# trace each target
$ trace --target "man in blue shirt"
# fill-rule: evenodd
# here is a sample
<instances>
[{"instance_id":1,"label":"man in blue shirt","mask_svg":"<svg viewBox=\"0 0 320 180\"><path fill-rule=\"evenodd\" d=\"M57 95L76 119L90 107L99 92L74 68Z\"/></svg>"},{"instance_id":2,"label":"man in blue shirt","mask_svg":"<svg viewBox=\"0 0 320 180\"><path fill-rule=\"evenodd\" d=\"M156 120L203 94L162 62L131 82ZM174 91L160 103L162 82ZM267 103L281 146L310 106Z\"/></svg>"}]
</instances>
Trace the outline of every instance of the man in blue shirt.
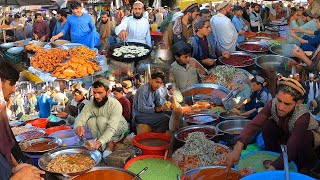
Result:
<instances>
[{"instance_id":1,"label":"man in blue shirt","mask_svg":"<svg viewBox=\"0 0 320 180\"><path fill-rule=\"evenodd\" d=\"M238 33L238 36L237 43L243 42L245 39L245 37L244 36L246 31L248 31L248 27L244 22L243 18L242 17L243 11L241 6L236 6L232 9L234 10L234 15L232 21L232 22L234 25Z\"/></svg>"},{"instance_id":2,"label":"man in blue shirt","mask_svg":"<svg viewBox=\"0 0 320 180\"><path fill-rule=\"evenodd\" d=\"M50 96L51 94L50 88L48 87L46 87L45 91L38 99L37 103L35 107L39 112L39 117L42 118L48 118L50 116L51 112L51 106L56 105L58 105L58 102L54 102Z\"/></svg>"},{"instance_id":3,"label":"man in blue shirt","mask_svg":"<svg viewBox=\"0 0 320 180\"><path fill-rule=\"evenodd\" d=\"M67 20L67 12L65 10L61 9L59 11L58 9L57 15L58 21L55 26L53 31L52 32L52 36L54 36L60 33L64 26ZM70 41L70 33L68 32L61 37L58 39L61 39Z\"/></svg>"}]
</instances>

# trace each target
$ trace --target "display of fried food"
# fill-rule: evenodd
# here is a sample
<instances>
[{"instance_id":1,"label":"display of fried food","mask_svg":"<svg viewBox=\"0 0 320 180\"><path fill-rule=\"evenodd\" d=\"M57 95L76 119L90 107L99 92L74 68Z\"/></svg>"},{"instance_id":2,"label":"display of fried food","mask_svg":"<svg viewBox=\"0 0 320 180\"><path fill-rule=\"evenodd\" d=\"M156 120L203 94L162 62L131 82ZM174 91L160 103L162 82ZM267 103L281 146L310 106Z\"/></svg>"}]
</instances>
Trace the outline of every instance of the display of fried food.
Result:
<instances>
[{"instance_id":1,"label":"display of fried food","mask_svg":"<svg viewBox=\"0 0 320 180\"><path fill-rule=\"evenodd\" d=\"M32 66L36 69L40 69L45 72L51 72L56 69L60 62L61 63L63 59L67 58L68 54L68 52L67 50L57 49L51 49L47 50L43 50L36 53L31 60Z\"/></svg>"},{"instance_id":2,"label":"display of fried food","mask_svg":"<svg viewBox=\"0 0 320 180\"><path fill-rule=\"evenodd\" d=\"M81 78L90 75L94 74L97 71L101 69L101 67L94 62L87 60L83 59L85 58L74 57L70 57L70 60L66 63L62 63L53 71L52 75L58 78L63 79Z\"/></svg>"},{"instance_id":3,"label":"display of fried food","mask_svg":"<svg viewBox=\"0 0 320 180\"><path fill-rule=\"evenodd\" d=\"M26 45L25 48L29 51L37 52L44 49L42 46L38 46L30 44L28 45Z\"/></svg>"},{"instance_id":4,"label":"display of fried food","mask_svg":"<svg viewBox=\"0 0 320 180\"><path fill-rule=\"evenodd\" d=\"M87 60L94 59L96 55L96 51L92 50L85 46L77 46L79 47L72 48L70 51L70 56L73 57L77 57L81 59Z\"/></svg>"}]
</instances>

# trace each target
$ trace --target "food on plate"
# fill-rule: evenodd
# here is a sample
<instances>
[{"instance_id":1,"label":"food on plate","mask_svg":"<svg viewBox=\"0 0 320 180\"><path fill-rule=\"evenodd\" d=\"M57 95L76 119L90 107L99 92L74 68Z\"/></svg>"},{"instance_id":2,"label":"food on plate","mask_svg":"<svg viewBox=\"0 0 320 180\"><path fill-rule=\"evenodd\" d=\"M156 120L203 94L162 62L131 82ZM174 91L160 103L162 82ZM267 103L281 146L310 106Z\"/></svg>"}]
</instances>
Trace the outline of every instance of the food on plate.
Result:
<instances>
[{"instance_id":1,"label":"food on plate","mask_svg":"<svg viewBox=\"0 0 320 180\"><path fill-rule=\"evenodd\" d=\"M188 180L228 180L238 180L243 177L237 172L233 170L231 170L228 172L226 172L225 168L219 167L211 167L213 168L207 167L209 168L205 168L197 170L192 171L185 175L185 179Z\"/></svg>"},{"instance_id":2,"label":"food on plate","mask_svg":"<svg viewBox=\"0 0 320 180\"><path fill-rule=\"evenodd\" d=\"M255 62L254 61L253 57L252 57L248 55L230 55L230 58L222 57L222 62L229 65L236 66L244 66L251 65Z\"/></svg>"},{"instance_id":3,"label":"food on plate","mask_svg":"<svg viewBox=\"0 0 320 180\"><path fill-rule=\"evenodd\" d=\"M188 135L187 140L184 146L180 148L173 153L172 158L177 165L184 171L192 169L203 166L226 166L226 156L229 151L226 147L216 144L212 141L207 139L203 132L193 132Z\"/></svg>"},{"instance_id":4,"label":"food on plate","mask_svg":"<svg viewBox=\"0 0 320 180\"><path fill-rule=\"evenodd\" d=\"M200 132L204 134L206 138L210 139L213 138L216 133L214 129L206 127L203 127L201 128L187 129L183 131L178 134L178 138L183 141L187 141L187 139L189 135L190 134L196 132Z\"/></svg>"},{"instance_id":5,"label":"food on plate","mask_svg":"<svg viewBox=\"0 0 320 180\"><path fill-rule=\"evenodd\" d=\"M259 32L256 34L256 36L260 36L272 38L278 37L274 34L272 33L260 32Z\"/></svg>"},{"instance_id":6,"label":"food on plate","mask_svg":"<svg viewBox=\"0 0 320 180\"><path fill-rule=\"evenodd\" d=\"M84 77L94 74L95 72L100 70L102 68L97 63L92 61L86 60L82 58L76 57L70 57L70 59L67 63L63 63L59 64L56 68L52 73L52 75L58 78L63 79L81 78Z\"/></svg>"},{"instance_id":7,"label":"food on plate","mask_svg":"<svg viewBox=\"0 0 320 180\"><path fill-rule=\"evenodd\" d=\"M45 49L41 46L34 45L30 44L26 45L25 48L29 51L37 52Z\"/></svg>"},{"instance_id":8,"label":"food on plate","mask_svg":"<svg viewBox=\"0 0 320 180\"><path fill-rule=\"evenodd\" d=\"M111 55L118 57L119 57L123 54L121 52L117 51L116 51Z\"/></svg>"},{"instance_id":9,"label":"food on plate","mask_svg":"<svg viewBox=\"0 0 320 180\"><path fill-rule=\"evenodd\" d=\"M12 131L15 136L25 132L37 129L36 127L30 127L22 126L20 127L12 127L11 129Z\"/></svg>"},{"instance_id":10,"label":"food on plate","mask_svg":"<svg viewBox=\"0 0 320 180\"><path fill-rule=\"evenodd\" d=\"M45 133L40 131L29 131L22 133L16 136L17 141L21 142L27 140L37 138L43 137Z\"/></svg>"},{"instance_id":11,"label":"food on plate","mask_svg":"<svg viewBox=\"0 0 320 180\"><path fill-rule=\"evenodd\" d=\"M91 179L95 180L102 179L106 179L123 180L131 180L135 177L127 173L123 172L119 170L115 170L109 169L106 170L97 170L85 173L75 177L74 180L86 180Z\"/></svg>"},{"instance_id":12,"label":"food on plate","mask_svg":"<svg viewBox=\"0 0 320 180\"><path fill-rule=\"evenodd\" d=\"M33 57L31 60L31 62L32 66L36 69L40 69L45 72L51 72L56 69L56 68L63 60L63 59L67 58L68 52L67 50L57 49L48 49L50 50L45 50L37 52Z\"/></svg>"},{"instance_id":13,"label":"food on plate","mask_svg":"<svg viewBox=\"0 0 320 180\"><path fill-rule=\"evenodd\" d=\"M269 50L268 47L268 46L257 44L241 44L239 47L240 49L253 52L264 52Z\"/></svg>"},{"instance_id":14,"label":"food on plate","mask_svg":"<svg viewBox=\"0 0 320 180\"><path fill-rule=\"evenodd\" d=\"M203 124L215 121L216 119L212 117L209 115L197 115L199 116L195 116L187 117L186 120L188 123L201 124Z\"/></svg>"},{"instance_id":15,"label":"food on plate","mask_svg":"<svg viewBox=\"0 0 320 180\"><path fill-rule=\"evenodd\" d=\"M144 56L148 54L150 50L148 49L144 49L146 48L142 46L130 45L128 46L122 46L114 49L112 55L118 57L123 56L125 58L131 58L140 57Z\"/></svg>"},{"instance_id":16,"label":"food on plate","mask_svg":"<svg viewBox=\"0 0 320 180\"><path fill-rule=\"evenodd\" d=\"M182 176L182 172L181 169L172 162L167 160L156 158L148 158L144 159L141 159L134 162L129 166L128 170L134 173L138 173L143 169L148 166L148 170L141 174L139 178L146 180L172 180L177 178L177 175Z\"/></svg>"},{"instance_id":17,"label":"food on plate","mask_svg":"<svg viewBox=\"0 0 320 180\"><path fill-rule=\"evenodd\" d=\"M24 114L26 115L22 115L20 119L20 120L25 121L34 120L38 118L38 116L34 115L28 115Z\"/></svg>"},{"instance_id":18,"label":"food on plate","mask_svg":"<svg viewBox=\"0 0 320 180\"><path fill-rule=\"evenodd\" d=\"M126 54L125 53L124 58L135 58L135 55L131 54Z\"/></svg>"},{"instance_id":19,"label":"food on plate","mask_svg":"<svg viewBox=\"0 0 320 180\"><path fill-rule=\"evenodd\" d=\"M278 45L280 45L280 42L276 40L268 40L267 42L269 46Z\"/></svg>"},{"instance_id":20,"label":"food on plate","mask_svg":"<svg viewBox=\"0 0 320 180\"><path fill-rule=\"evenodd\" d=\"M72 57L77 57L77 58L86 60L86 61L94 59L96 56L96 51L92 50L86 46L77 46L79 47L72 48L69 53L70 53L71 58Z\"/></svg>"},{"instance_id":21,"label":"food on plate","mask_svg":"<svg viewBox=\"0 0 320 180\"><path fill-rule=\"evenodd\" d=\"M38 142L40 143L36 143L32 144L23 150L26 152L36 152L49 150L59 146L59 144L58 143L50 142Z\"/></svg>"},{"instance_id":22,"label":"food on plate","mask_svg":"<svg viewBox=\"0 0 320 180\"><path fill-rule=\"evenodd\" d=\"M48 171L59 173L70 173L77 172L85 170L92 168L95 164L95 161L89 156L82 154L64 154L56 157L51 160L46 167Z\"/></svg>"},{"instance_id":23,"label":"food on plate","mask_svg":"<svg viewBox=\"0 0 320 180\"><path fill-rule=\"evenodd\" d=\"M311 56L313 52L311 51L305 51L305 53L307 56Z\"/></svg>"}]
</instances>

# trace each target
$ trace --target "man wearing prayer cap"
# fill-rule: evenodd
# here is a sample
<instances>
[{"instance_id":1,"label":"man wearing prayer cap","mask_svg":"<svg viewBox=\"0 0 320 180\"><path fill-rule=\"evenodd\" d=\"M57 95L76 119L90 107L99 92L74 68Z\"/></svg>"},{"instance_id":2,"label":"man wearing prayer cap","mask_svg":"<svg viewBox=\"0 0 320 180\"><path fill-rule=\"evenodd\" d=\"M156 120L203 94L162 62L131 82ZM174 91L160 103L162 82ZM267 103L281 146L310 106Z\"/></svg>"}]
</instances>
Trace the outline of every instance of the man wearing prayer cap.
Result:
<instances>
[{"instance_id":1,"label":"man wearing prayer cap","mask_svg":"<svg viewBox=\"0 0 320 180\"><path fill-rule=\"evenodd\" d=\"M187 42L190 37L193 36L193 32L192 23L199 15L199 7L197 3L192 3L185 7L186 8L182 11L183 15L176 18L175 21L171 22L167 28L167 30L164 37L167 47L167 48L171 48L173 44L174 44L180 41L184 41Z\"/></svg>"},{"instance_id":2,"label":"man wearing prayer cap","mask_svg":"<svg viewBox=\"0 0 320 180\"><path fill-rule=\"evenodd\" d=\"M130 42L136 42L146 44L151 47L152 46L150 32L149 24L148 19L144 18L143 19L144 5L141 1L136 1L133 5L133 16L125 17L117 27L115 28L115 32L118 37L123 41Z\"/></svg>"},{"instance_id":3,"label":"man wearing prayer cap","mask_svg":"<svg viewBox=\"0 0 320 180\"><path fill-rule=\"evenodd\" d=\"M238 162L242 151L250 141L251 138L255 136L257 132L261 131L263 137L266 150L280 153L281 151L280 145L287 144L288 162L295 162L300 173L304 173L310 175L315 175L312 170L318 163L318 159L314 149L318 147L320 143L320 130L318 121L310 114L309 109L302 104L303 98L306 92L302 85L296 80L289 78L282 78L278 83L278 89L276 97L267 103L255 118L248 123L241 132L237 142L232 152L227 155L227 162L228 170ZM267 170L283 170L284 166L283 156L281 154L276 160L264 163Z\"/></svg>"},{"instance_id":4,"label":"man wearing prayer cap","mask_svg":"<svg viewBox=\"0 0 320 180\"><path fill-rule=\"evenodd\" d=\"M320 87L318 82L315 80L316 76L314 73L309 73L309 80L305 81L304 88L305 86L307 96L305 97L307 97L306 102L309 106L310 105L312 101L319 97L320 93L319 95L320 90L319 92L319 87Z\"/></svg>"},{"instance_id":5,"label":"man wearing prayer cap","mask_svg":"<svg viewBox=\"0 0 320 180\"><path fill-rule=\"evenodd\" d=\"M224 51L232 52L236 50L237 39L238 37L238 33L235 27L227 16L231 13L231 5L227 2L222 2L217 8L218 14L212 17L210 21L211 27L211 29L214 35L217 42L217 48L219 52L219 57Z\"/></svg>"}]
</instances>

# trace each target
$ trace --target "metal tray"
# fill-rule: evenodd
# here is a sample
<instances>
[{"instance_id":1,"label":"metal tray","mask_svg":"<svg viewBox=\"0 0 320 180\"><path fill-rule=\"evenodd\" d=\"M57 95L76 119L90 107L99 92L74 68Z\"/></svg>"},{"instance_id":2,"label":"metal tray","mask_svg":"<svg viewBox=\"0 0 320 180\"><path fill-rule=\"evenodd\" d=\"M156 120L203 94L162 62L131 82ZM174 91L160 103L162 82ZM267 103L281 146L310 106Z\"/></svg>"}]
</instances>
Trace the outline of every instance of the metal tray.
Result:
<instances>
[{"instance_id":1,"label":"metal tray","mask_svg":"<svg viewBox=\"0 0 320 180\"><path fill-rule=\"evenodd\" d=\"M282 44L280 45L274 45L270 47L270 52L274 54L283 56L293 58L296 56L294 55L293 55L292 51L297 48L298 48L298 46L294 44Z\"/></svg>"},{"instance_id":2,"label":"metal tray","mask_svg":"<svg viewBox=\"0 0 320 180\"><path fill-rule=\"evenodd\" d=\"M248 52L240 51L234 51L236 52L231 52L230 55L244 55L251 56L252 59L256 58L256 55ZM220 56L218 59L221 64L222 62L222 64L235 67L242 68L248 67L253 65L254 63L254 59L251 64L247 65L240 66L236 66L224 63L222 60L223 56Z\"/></svg>"},{"instance_id":3,"label":"metal tray","mask_svg":"<svg viewBox=\"0 0 320 180\"><path fill-rule=\"evenodd\" d=\"M243 42L242 42L238 44L237 43L237 48L238 48L243 51L254 53L264 53L269 51L269 45L266 43L259 41L260 42L245 41ZM240 46L244 44L252 44L261 45L267 47L267 48L264 52L263 50L259 51L252 51L244 49L243 50Z\"/></svg>"},{"instance_id":4,"label":"metal tray","mask_svg":"<svg viewBox=\"0 0 320 180\"><path fill-rule=\"evenodd\" d=\"M40 157L39 161L38 159L38 164L40 168L48 172L52 173L61 174L66 177L76 176L84 173L88 171L93 168L93 167L86 169L82 171L70 173L61 173L49 171L46 167L51 160L56 157L60 155L67 154L82 154L90 156L95 162L95 166L100 163L100 162L102 158L102 154L97 150L92 151L88 150L83 147L61 147L63 148L59 148L46 153Z\"/></svg>"},{"instance_id":5,"label":"metal tray","mask_svg":"<svg viewBox=\"0 0 320 180\"><path fill-rule=\"evenodd\" d=\"M23 125L27 122L24 121L19 120L15 121L9 121L10 128L11 127L18 127Z\"/></svg>"},{"instance_id":6,"label":"metal tray","mask_svg":"<svg viewBox=\"0 0 320 180\"><path fill-rule=\"evenodd\" d=\"M260 40L264 41L272 40L272 38L263 36L254 36L252 37L248 37L247 40L254 41L262 41ZM258 38L259 40L257 40Z\"/></svg>"},{"instance_id":7,"label":"metal tray","mask_svg":"<svg viewBox=\"0 0 320 180\"><path fill-rule=\"evenodd\" d=\"M229 111L226 112L223 112L219 114L219 117L222 119L226 119L224 120L231 119L246 119L249 117L237 115Z\"/></svg>"},{"instance_id":8,"label":"metal tray","mask_svg":"<svg viewBox=\"0 0 320 180\"><path fill-rule=\"evenodd\" d=\"M121 43L120 43L113 45L108 49L107 54L110 57L115 60L123 62L131 62L143 60L147 58L150 54L152 50L152 48L147 45L142 43L132 42L127 42L129 43L125 43L130 45L143 46L145 49L149 49L149 52L145 55L140 57L130 58L124 58L124 56L123 55L119 57L117 57L112 55L113 53L115 48L118 48L123 46L125 44Z\"/></svg>"},{"instance_id":9,"label":"metal tray","mask_svg":"<svg viewBox=\"0 0 320 180\"><path fill-rule=\"evenodd\" d=\"M289 76L289 74L293 74L295 70L295 67L291 67L287 64L291 61L296 62L296 61L290 58L282 56L276 55L263 55L255 59L255 65L264 70L272 70L277 72L275 73L280 73L285 76Z\"/></svg>"},{"instance_id":10,"label":"metal tray","mask_svg":"<svg viewBox=\"0 0 320 180\"><path fill-rule=\"evenodd\" d=\"M120 171L128 174L132 176L133 179L136 175L136 174L130 171L125 170L120 168L112 167L95 167L93 168L89 171L85 173L87 173L97 171L109 170L116 171ZM70 178L70 180L77 179L78 176L79 178L82 176L80 175L75 177ZM143 180L139 177L136 177L135 180ZM102 180L102 177L101 178Z\"/></svg>"},{"instance_id":11,"label":"metal tray","mask_svg":"<svg viewBox=\"0 0 320 180\"><path fill-rule=\"evenodd\" d=\"M191 114L193 115L188 115L184 117L184 121L188 123L193 124L201 125L211 123L217 120L218 119L209 114ZM203 121L191 120L195 117L199 117L200 116L209 116L211 117L210 121Z\"/></svg>"},{"instance_id":12,"label":"metal tray","mask_svg":"<svg viewBox=\"0 0 320 180\"><path fill-rule=\"evenodd\" d=\"M23 133L19 134L16 136L15 137L16 141L20 143L21 142L32 139L36 139L35 138L23 139L24 138L20 137L29 132L39 132L43 135L39 137L35 137L38 138L43 137L45 135L45 131L40 129L36 129L38 130L33 130L27 131Z\"/></svg>"},{"instance_id":13,"label":"metal tray","mask_svg":"<svg viewBox=\"0 0 320 180\"><path fill-rule=\"evenodd\" d=\"M42 153L47 152L51 150L55 149L62 145L62 140L58 138L48 137L44 137L42 138L38 138L25 141L20 143L19 145L22 151L28 153ZM53 143L57 143L59 145L57 146L56 147L45 150L39 151L26 151L26 149L34 144L41 143L43 142Z\"/></svg>"},{"instance_id":14,"label":"metal tray","mask_svg":"<svg viewBox=\"0 0 320 180\"><path fill-rule=\"evenodd\" d=\"M185 87L185 88L181 90L182 95L185 96L191 96L199 94L203 94L201 92L202 89L212 89L213 92L211 92L212 97L220 98L221 99L227 96L230 92L230 90L220 85L214 84L203 83L199 84L195 84L191 86Z\"/></svg>"},{"instance_id":15,"label":"metal tray","mask_svg":"<svg viewBox=\"0 0 320 180\"><path fill-rule=\"evenodd\" d=\"M8 53L15 54L20 54L24 49L23 45L22 47L12 47L7 50Z\"/></svg>"},{"instance_id":16,"label":"metal tray","mask_svg":"<svg viewBox=\"0 0 320 180\"><path fill-rule=\"evenodd\" d=\"M80 46L85 46L85 45L78 43L66 43L68 44L64 44L60 46L59 47L66 50L72 49L72 48Z\"/></svg>"},{"instance_id":17,"label":"metal tray","mask_svg":"<svg viewBox=\"0 0 320 180\"><path fill-rule=\"evenodd\" d=\"M180 129L174 133L174 136L178 141L183 142L187 142L183 140L178 137L179 135L180 134L185 131L187 130L194 129L201 129L205 128L214 130L216 136L218 133L218 131L216 127L215 126L207 125L190 125L192 126L188 126ZM215 137L213 136L214 137L210 138L208 139L212 139Z\"/></svg>"},{"instance_id":18,"label":"metal tray","mask_svg":"<svg viewBox=\"0 0 320 180\"><path fill-rule=\"evenodd\" d=\"M9 43L4 43L0 44L0 47L4 49L8 49L14 47L15 45L15 44L11 42Z\"/></svg>"}]
</instances>

